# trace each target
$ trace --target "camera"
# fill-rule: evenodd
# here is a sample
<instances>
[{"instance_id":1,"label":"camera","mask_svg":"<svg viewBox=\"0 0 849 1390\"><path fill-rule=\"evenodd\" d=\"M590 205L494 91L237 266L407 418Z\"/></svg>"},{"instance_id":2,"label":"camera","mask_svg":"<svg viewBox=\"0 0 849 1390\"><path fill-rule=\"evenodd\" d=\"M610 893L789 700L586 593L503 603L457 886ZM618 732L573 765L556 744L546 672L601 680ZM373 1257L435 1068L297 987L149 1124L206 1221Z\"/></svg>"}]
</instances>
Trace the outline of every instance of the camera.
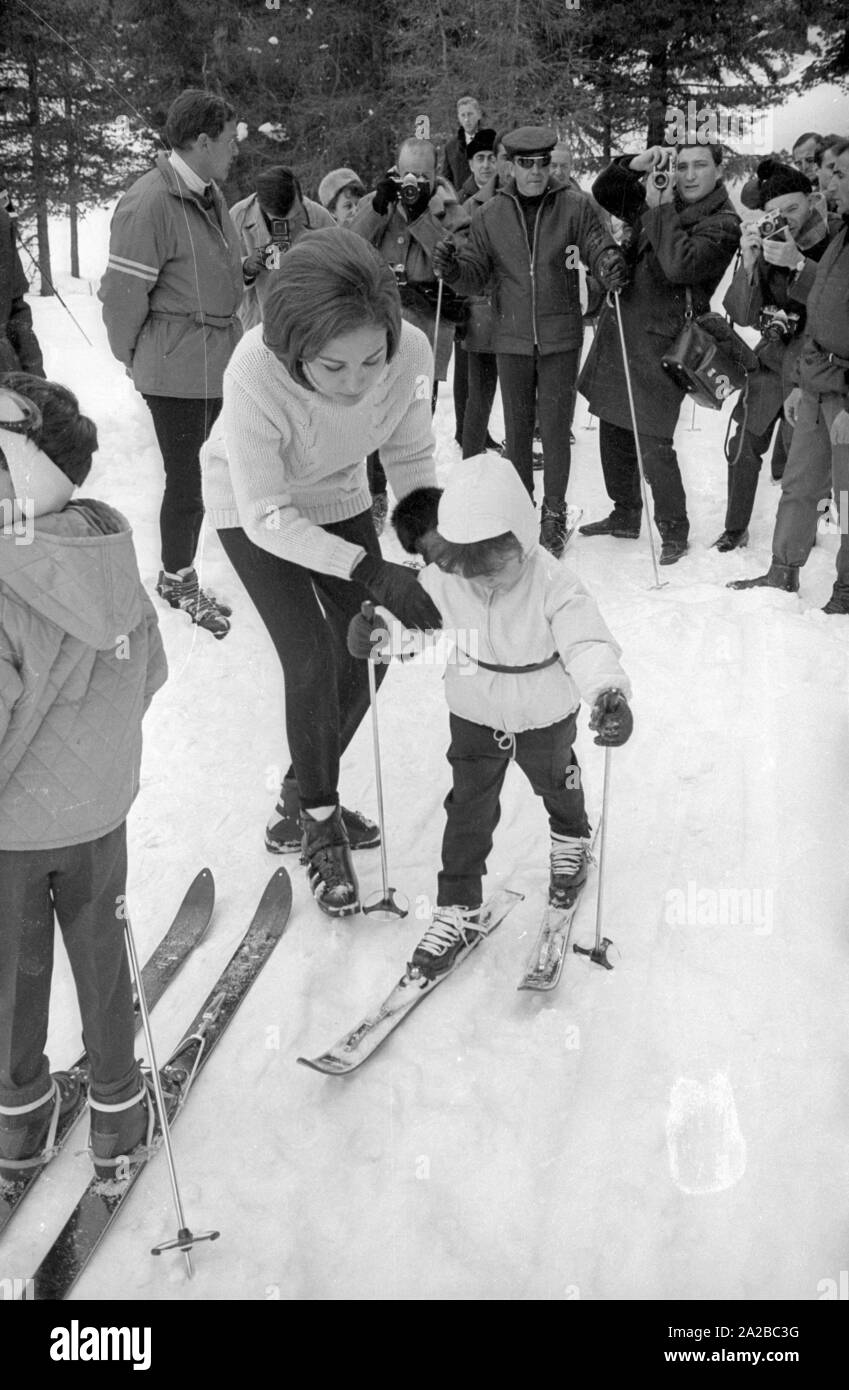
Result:
<instances>
[{"instance_id":1,"label":"camera","mask_svg":"<svg viewBox=\"0 0 849 1390\"><path fill-rule=\"evenodd\" d=\"M282 257L291 247L292 242L287 218L271 218L271 243L263 249L263 263L266 270L275 270L280 268Z\"/></svg>"},{"instance_id":2,"label":"camera","mask_svg":"<svg viewBox=\"0 0 849 1390\"><path fill-rule=\"evenodd\" d=\"M390 265L390 267L395 276L397 286L400 290L406 288L407 284L406 268L404 262Z\"/></svg>"},{"instance_id":3,"label":"camera","mask_svg":"<svg viewBox=\"0 0 849 1390\"><path fill-rule=\"evenodd\" d=\"M759 317L759 328L762 335L769 340L781 342L788 342L796 333L800 320L800 314L786 311L776 306L764 306Z\"/></svg>"},{"instance_id":4,"label":"camera","mask_svg":"<svg viewBox=\"0 0 849 1390\"><path fill-rule=\"evenodd\" d=\"M771 238L776 236L789 225L786 217L781 212L767 212L754 221L754 225L762 238Z\"/></svg>"},{"instance_id":5,"label":"camera","mask_svg":"<svg viewBox=\"0 0 849 1390\"><path fill-rule=\"evenodd\" d=\"M408 206L414 206L425 193L430 194L430 182L426 177L409 172L402 176L396 168L390 171L390 176L398 191L402 202Z\"/></svg>"},{"instance_id":6,"label":"camera","mask_svg":"<svg viewBox=\"0 0 849 1390\"><path fill-rule=\"evenodd\" d=\"M676 158L674 150L662 151L658 161L652 171L652 178L655 186L659 191L667 188L676 171Z\"/></svg>"}]
</instances>

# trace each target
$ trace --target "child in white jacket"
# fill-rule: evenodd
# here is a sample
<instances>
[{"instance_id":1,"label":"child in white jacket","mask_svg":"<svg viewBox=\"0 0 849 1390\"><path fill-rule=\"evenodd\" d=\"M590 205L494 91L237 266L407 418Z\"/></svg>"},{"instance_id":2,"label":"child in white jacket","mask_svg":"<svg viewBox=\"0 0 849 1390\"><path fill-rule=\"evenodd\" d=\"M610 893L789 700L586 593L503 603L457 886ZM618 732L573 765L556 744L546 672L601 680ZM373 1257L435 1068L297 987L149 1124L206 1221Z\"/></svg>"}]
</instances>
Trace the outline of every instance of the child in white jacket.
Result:
<instances>
[{"instance_id":1,"label":"child in white jacket","mask_svg":"<svg viewBox=\"0 0 849 1390\"><path fill-rule=\"evenodd\" d=\"M619 746L629 738L634 723L628 703L630 683L618 660L620 652L594 601L576 577L539 545L535 509L511 462L489 453L457 463L442 494L430 487L408 494L392 517L403 546L429 561L419 579L441 613L443 628L454 634L456 651L446 670L446 695L450 709L452 788L448 794L436 912L412 959L412 966L431 978L449 969L460 948L472 939L482 899L482 880L500 812L500 793L508 763L514 757L548 811L551 834L549 902L568 907L586 879L589 829L579 768L573 748L580 699L591 705L590 727L597 731L596 743ZM358 616L351 624L348 643L354 656L375 655L383 640L375 636L380 621Z\"/></svg>"}]
</instances>

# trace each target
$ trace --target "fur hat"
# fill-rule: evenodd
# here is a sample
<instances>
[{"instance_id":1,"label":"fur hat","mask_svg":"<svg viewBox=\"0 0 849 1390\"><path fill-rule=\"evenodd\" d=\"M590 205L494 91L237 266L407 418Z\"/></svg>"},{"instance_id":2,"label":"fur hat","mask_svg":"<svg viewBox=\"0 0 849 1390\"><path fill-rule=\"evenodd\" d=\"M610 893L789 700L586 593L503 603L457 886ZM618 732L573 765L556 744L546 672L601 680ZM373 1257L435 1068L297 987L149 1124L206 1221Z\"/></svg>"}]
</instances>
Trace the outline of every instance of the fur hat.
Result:
<instances>
[{"instance_id":1,"label":"fur hat","mask_svg":"<svg viewBox=\"0 0 849 1390\"><path fill-rule=\"evenodd\" d=\"M807 177L792 166L770 156L758 164L754 177L745 184L740 195L743 205L752 210L763 209L771 199L790 193L801 192L807 195L813 191L813 185Z\"/></svg>"},{"instance_id":2,"label":"fur hat","mask_svg":"<svg viewBox=\"0 0 849 1390\"><path fill-rule=\"evenodd\" d=\"M437 529L437 523L439 502L442 495L442 489L435 487L420 487L412 491L397 503L392 515L391 521L403 549L409 554L418 554L416 542L429 532Z\"/></svg>"},{"instance_id":3,"label":"fur hat","mask_svg":"<svg viewBox=\"0 0 849 1390\"><path fill-rule=\"evenodd\" d=\"M479 129L468 143L465 150L466 158L470 162L474 155L483 152L494 152L496 147L496 132L492 129Z\"/></svg>"}]
</instances>

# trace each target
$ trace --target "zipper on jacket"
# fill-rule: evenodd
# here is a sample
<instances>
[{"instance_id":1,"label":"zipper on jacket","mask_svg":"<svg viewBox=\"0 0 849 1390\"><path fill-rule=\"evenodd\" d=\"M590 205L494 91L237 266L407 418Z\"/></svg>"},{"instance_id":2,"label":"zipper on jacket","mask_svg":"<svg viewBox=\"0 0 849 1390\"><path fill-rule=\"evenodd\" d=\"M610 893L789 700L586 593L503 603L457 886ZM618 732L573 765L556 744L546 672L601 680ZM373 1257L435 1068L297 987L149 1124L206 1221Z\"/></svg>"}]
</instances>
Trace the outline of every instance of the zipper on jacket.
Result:
<instances>
[{"instance_id":1,"label":"zipper on jacket","mask_svg":"<svg viewBox=\"0 0 849 1390\"><path fill-rule=\"evenodd\" d=\"M528 236L526 223L521 205L516 197L511 194L510 196L516 207L528 250L531 293L531 305L534 346L538 348L539 344L537 330L536 307L535 269L534 260L538 239L537 234L539 218L541 214L542 204L541 200L534 228L534 245L532 250Z\"/></svg>"}]
</instances>

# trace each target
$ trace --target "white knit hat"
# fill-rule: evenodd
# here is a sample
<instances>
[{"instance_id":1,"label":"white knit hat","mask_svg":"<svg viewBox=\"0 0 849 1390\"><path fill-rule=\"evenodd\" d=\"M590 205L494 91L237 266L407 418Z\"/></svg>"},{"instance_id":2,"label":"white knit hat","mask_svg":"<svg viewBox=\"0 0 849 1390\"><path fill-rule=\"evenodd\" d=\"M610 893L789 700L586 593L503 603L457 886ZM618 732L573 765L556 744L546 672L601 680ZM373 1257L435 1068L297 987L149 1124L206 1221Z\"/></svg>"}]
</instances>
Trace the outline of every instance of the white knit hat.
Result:
<instances>
[{"instance_id":1,"label":"white knit hat","mask_svg":"<svg viewBox=\"0 0 849 1390\"><path fill-rule=\"evenodd\" d=\"M22 401L14 392L0 388L0 447L7 463L15 498L22 511L37 516L62 509L71 498L75 485L26 434L4 428L4 422L17 423L29 419L28 402Z\"/></svg>"},{"instance_id":2,"label":"white knit hat","mask_svg":"<svg viewBox=\"0 0 849 1390\"><path fill-rule=\"evenodd\" d=\"M439 502L438 531L447 542L467 544L494 537L512 531L521 544L523 552L527 553L538 543L539 526L534 505L512 462L492 452L467 458L456 464L451 471Z\"/></svg>"}]
</instances>

